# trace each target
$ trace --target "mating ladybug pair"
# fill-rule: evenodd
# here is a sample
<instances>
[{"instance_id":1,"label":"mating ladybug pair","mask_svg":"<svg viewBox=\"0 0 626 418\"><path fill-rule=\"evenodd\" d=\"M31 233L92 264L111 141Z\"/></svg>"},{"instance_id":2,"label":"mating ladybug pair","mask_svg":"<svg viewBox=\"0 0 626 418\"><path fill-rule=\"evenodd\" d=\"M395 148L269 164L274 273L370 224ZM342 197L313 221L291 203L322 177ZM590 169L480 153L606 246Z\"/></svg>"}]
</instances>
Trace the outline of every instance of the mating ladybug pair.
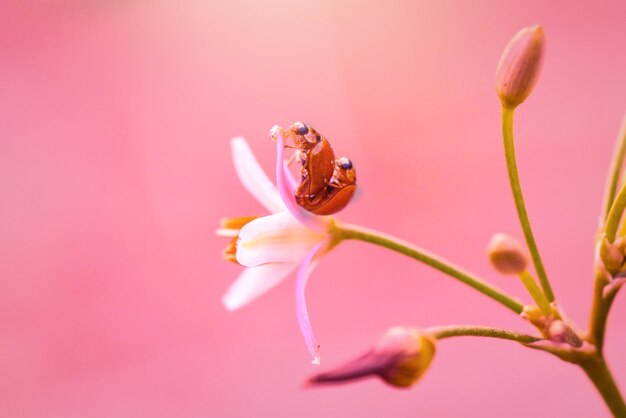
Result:
<instances>
[{"instance_id":1,"label":"mating ladybug pair","mask_svg":"<svg viewBox=\"0 0 626 418\"><path fill-rule=\"evenodd\" d=\"M295 122L285 132L292 138L294 145L288 147L297 149L294 156L301 164L301 180L295 191L295 199L298 204L308 211L318 215L330 215L343 209L350 201L356 189L356 172L350 160L345 157L336 159L332 148L328 140L322 136L314 129L301 122Z\"/></svg>"}]
</instances>

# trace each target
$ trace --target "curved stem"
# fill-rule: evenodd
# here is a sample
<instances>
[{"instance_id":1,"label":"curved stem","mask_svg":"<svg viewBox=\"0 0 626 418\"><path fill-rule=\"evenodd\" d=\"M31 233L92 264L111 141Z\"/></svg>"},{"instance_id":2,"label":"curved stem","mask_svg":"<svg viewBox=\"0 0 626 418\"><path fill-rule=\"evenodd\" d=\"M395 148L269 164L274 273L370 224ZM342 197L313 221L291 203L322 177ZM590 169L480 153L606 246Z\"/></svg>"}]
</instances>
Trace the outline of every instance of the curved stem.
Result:
<instances>
[{"instance_id":1,"label":"curved stem","mask_svg":"<svg viewBox=\"0 0 626 418\"><path fill-rule=\"evenodd\" d=\"M428 328L423 331L433 336L437 339L442 339L460 336L472 336L502 339L516 341L523 344L528 344L541 340L539 338L524 334L517 333L512 331L496 328L483 326L463 325L459 325L455 326L445 326Z\"/></svg>"},{"instance_id":2,"label":"curved stem","mask_svg":"<svg viewBox=\"0 0 626 418\"><path fill-rule=\"evenodd\" d=\"M620 174L626 152L626 115L623 119L616 143L613 153L604 193L602 210L600 224L604 224L616 195Z\"/></svg>"},{"instance_id":3,"label":"curved stem","mask_svg":"<svg viewBox=\"0 0 626 418\"><path fill-rule=\"evenodd\" d=\"M502 129L506 162L508 174L518 216L533 262L538 277L543 291L550 302L554 302L555 298L548 279L534 238L526 209L522 192L516 163L513 132L513 120L514 110L502 107Z\"/></svg>"},{"instance_id":4,"label":"curved stem","mask_svg":"<svg viewBox=\"0 0 626 418\"><path fill-rule=\"evenodd\" d=\"M522 312L523 305L486 282L465 271L446 260L428 252L407 242L385 234L354 225L342 224L335 224L330 228L335 240L339 241L347 239L354 239L378 245L387 248L405 255L424 263L462 282L495 300L518 314Z\"/></svg>"}]
</instances>

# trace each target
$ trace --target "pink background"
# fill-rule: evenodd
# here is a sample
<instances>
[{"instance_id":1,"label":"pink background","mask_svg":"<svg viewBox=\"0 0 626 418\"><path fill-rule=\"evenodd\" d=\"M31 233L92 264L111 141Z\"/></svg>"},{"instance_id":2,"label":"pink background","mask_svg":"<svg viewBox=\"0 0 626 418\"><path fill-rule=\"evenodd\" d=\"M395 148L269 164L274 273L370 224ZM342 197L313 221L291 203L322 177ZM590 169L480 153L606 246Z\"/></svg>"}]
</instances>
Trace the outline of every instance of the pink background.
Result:
<instances>
[{"instance_id":1,"label":"pink background","mask_svg":"<svg viewBox=\"0 0 626 418\"><path fill-rule=\"evenodd\" d=\"M213 235L221 217L264 213L238 182L230 160L229 137L245 134L265 169L271 170L275 153L266 133L272 125L303 119L326 135L339 155L350 155L358 171L361 196L339 218L399 235L447 257L522 298L525 293L517 280L496 275L485 261L484 248L493 232L520 234L506 179L499 133L499 103L494 90L494 72L502 49L519 28L540 22L548 39L546 65L535 92L518 111L516 132L522 182L536 236L557 296L572 319L586 326L592 286L592 249L605 175L626 99L626 2L516 1L293 2L135 1L3 1L0 7L0 324L0 416L11 417L222 417L459 416L508 417L608 416L607 410L581 371L546 354L523 349L514 343L470 338L443 341L428 375L410 391L393 390L376 380L332 389L302 390L305 377L363 352L389 327L398 324L425 326L464 323L491 325L532 332L527 325L504 308L435 271L390 252L360 243L345 243L329 254L315 271L308 290L310 313L323 349L322 369L312 366L295 321L292 279L240 311L227 313L219 299L242 268L220 260L226 240ZM611 317L606 350L617 379L626 390L626 299L620 294Z\"/></svg>"}]
</instances>

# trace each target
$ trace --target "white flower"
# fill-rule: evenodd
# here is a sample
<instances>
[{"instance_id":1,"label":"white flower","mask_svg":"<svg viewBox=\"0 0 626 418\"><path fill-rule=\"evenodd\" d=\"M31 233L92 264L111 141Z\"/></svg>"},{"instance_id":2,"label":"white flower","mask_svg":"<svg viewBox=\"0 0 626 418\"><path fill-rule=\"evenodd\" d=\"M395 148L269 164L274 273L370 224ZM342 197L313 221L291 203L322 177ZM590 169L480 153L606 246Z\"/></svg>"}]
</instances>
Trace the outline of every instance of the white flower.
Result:
<instances>
[{"instance_id":1,"label":"white flower","mask_svg":"<svg viewBox=\"0 0 626 418\"><path fill-rule=\"evenodd\" d=\"M233 162L240 180L244 186L271 214L263 217L255 218L237 218L224 220L217 234L233 237L233 241L227 251L230 259L234 259L246 268L229 288L223 298L223 302L227 309L234 310L244 306L276 285L296 270L296 301L297 319L308 349L317 365L320 361L319 348L310 323L304 295L307 279L317 261L331 246L331 236L328 231L331 222L330 218L313 215L297 205L294 196L296 184L284 161L284 130L275 126L270 132L276 143L277 155L276 176L278 189L269 179L258 163L246 141L241 136L231 140Z\"/></svg>"}]
</instances>

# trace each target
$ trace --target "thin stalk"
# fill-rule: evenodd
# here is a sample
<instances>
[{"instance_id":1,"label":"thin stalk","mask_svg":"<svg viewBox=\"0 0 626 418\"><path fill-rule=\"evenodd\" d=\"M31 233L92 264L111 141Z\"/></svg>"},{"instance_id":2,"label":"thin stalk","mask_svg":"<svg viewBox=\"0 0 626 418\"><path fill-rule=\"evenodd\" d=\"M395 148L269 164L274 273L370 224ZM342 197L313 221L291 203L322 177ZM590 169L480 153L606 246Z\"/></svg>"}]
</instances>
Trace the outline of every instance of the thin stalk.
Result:
<instances>
[{"instance_id":1,"label":"thin stalk","mask_svg":"<svg viewBox=\"0 0 626 418\"><path fill-rule=\"evenodd\" d=\"M517 333L512 331L496 328L483 326L463 325L457 325L453 326L445 326L428 328L424 330L424 332L433 336L437 339L442 339L460 336L472 336L502 339L516 341L523 344L528 344L541 340L539 338L524 334Z\"/></svg>"},{"instance_id":2,"label":"thin stalk","mask_svg":"<svg viewBox=\"0 0 626 418\"><path fill-rule=\"evenodd\" d=\"M506 162L510 184L521 227L523 231L533 262L540 283L544 293L550 302L554 302L555 298L541 259L533 234L525 205L520 183L517 167L514 147L513 126L513 122L514 110L502 107L502 129Z\"/></svg>"},{"instance_id":3,"label":"thin stalk","mask_svg":"<svg viewBox=\"0 0 626 418\"><path fill-rule=\"evenodd\" d=\"M614 292L605 298L603 294L604 288L609 282L606 270L596 267L593 299L589 323L589 333L586 339L591 343L595 345L599 355L602 355L607 319L615 294Z\"/></svg>"},{"instance_id":4,"label":"thin stalk","mask_svg":"<svg viewBox=\"0 0 626 418\"><path fill-rule=\"evenodd\" d=\"M621 237L625 237L626 235L626 222L622 222L620 227L619 228L617 235L617 236Z\"/></svg>"},{"instance_id":5,"label":"thin stalk","mask_svg":"<svg viewBox=\"0 0 626 418\"><path fill-rule=\"evenodd\" d=\"M440 257L407 242L385 234L358 226L346 224L335 224L332 228L332 233L337 241L348 239L360 240L384 247L405 255L424 263L456 279L475 289L505 306L511 310L518 314L522 312L523 305L506 294L468 272L465 271L446 260Z\"/></svg>"},{"instance_id":6,"label":"thin stalk","mask_svg":"<svg viewBox=\"0 0 626 418\"><path fill-rule=\"evenodd\" d=\"M530 295L546 317L548 317L552 314L552 310L549 302L544 294L536 283L534 279L528 271L529 270L525 270L518 275Z\"/></svg>"},{"instance_id":7,"label":"thin stalk","mask_svg":"<svg viewBox=\"0 0 626 418\"><path fill-rule=\"evenodd\" d=\"M621 170L626 152L626 116L624 116L614 149L605 187L601 217L601 225L605 222L616 195Z\"/></svg>"},{"instance_id":8,"label":"thin stalk","mask_svg":"<svg viewBox=\"0 0 626 418\"><path fill-rule=\"evenodd\" d=\"M610 208L609 212L607 216L606 223L604 228L607 240L612 244L615 240L620 221L623 213L626 208L626 184L621 187L619 192L615 198Z\"/></svg>"}]
</instances>

